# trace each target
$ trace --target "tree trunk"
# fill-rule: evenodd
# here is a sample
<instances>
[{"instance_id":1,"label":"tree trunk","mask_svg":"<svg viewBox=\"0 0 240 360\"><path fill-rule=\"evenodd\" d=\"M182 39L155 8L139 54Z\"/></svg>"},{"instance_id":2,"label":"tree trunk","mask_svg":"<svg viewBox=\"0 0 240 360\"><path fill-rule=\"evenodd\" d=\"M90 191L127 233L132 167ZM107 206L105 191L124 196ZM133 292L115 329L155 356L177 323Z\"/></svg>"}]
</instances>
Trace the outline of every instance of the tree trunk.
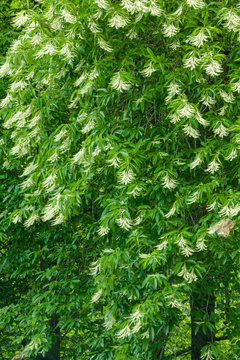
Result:
<instances>
[{"instance_id":1,"label":"tree trunk","mask_svg":"<svg viewBox=\"0 0 240 360\"><path fill-rule=\"evenodd\" d=\"M207 293L207 288L202 286L202 283L199 288L202 292L195 290L191 295L191 299L190 303L191 307L191 360L201 360L201 349L205 346L209 344L214 342L214 332L208 328L203 330L201 326L198 330L198 322L202 322L208 320L212 321L210 320L214 312L215 302L215 298L213 293Z\"/></svg>"},{"instance_id":2,"label":"tree trunk","mask_svg":"<svg viewBox=\"0 0 240 360\"><path fill-rule=\"evenodd\" d=\"M58 326L58 319L55 315L51 320L50 325L51 325L52 333L51 339L52 343L51 347L48 352L45 353L45 355L38 356L36 360L60 360L60 330Z\"/></svg>"}]
</instances>

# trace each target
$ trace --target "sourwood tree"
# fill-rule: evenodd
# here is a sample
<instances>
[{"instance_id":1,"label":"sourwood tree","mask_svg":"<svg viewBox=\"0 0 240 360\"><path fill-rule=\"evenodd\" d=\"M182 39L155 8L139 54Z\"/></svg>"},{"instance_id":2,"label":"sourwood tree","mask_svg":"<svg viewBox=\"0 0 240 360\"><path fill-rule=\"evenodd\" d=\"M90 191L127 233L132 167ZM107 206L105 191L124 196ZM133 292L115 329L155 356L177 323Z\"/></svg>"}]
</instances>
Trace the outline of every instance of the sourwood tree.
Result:
<instances>
[{"instance_id":1,"label":"sourwood tree","mask_svg":"<svg viewBox=\"0 0 240 360\"><path fill-rule=\"evenodd\" d=\"M1 101L1 149L3 156L2 174L13 172L16 186L3 205L2 223L11 228L14 247L14 228L26 235L33 257L39 242L41 253L45 236L50 239L47 257L57 262L58 250L73 244L71 236L78 234L83 250L81 259L85 259L82 301L79 309L86 309L83 323L74 318L71 327L65 315L66 307L58 308L58 321L70 339L71 331L81 339L69 358L80 355L82 359L168 359L180 356L194 360L235 359L239 358L239 224L239 145L240 141L239 112L240 79L239 75L240 3L233 0L211 1L194 0L174 1L150 0L60 0L40 0L38 4L23 10L12 20L15 27L21 30L18 39L13 42L0 69L0 75L9 79L10 85L5 97ZM44 332L44 340L32 342L26 349L28 355L50 350L49 329ZM28 271L44 272L44 277L34 277L31 287L38 283L49 288L45 280L47 269L56 266L54 261L42 269L39 260ZM48 301L42 293L37 308L44 309L34 329L36 337L41 333ZM180 339L174 344L177 331L184 318L189 318L189 329L184 340ZM65 272L76 275L73 269L78 262L74 257L73 248L66 258L73 257ZM14 320L25 338L30 324L23 328L21 316ZM64 271L56 268L50 277L60 285L54 276L62 278ZM76 308L77 299L69 301ZM96 291L91 295L93 280ZM76 232L78 225L85 231ZM8 185L9 177L3 181Z\"/></svg>"}]
</instances>

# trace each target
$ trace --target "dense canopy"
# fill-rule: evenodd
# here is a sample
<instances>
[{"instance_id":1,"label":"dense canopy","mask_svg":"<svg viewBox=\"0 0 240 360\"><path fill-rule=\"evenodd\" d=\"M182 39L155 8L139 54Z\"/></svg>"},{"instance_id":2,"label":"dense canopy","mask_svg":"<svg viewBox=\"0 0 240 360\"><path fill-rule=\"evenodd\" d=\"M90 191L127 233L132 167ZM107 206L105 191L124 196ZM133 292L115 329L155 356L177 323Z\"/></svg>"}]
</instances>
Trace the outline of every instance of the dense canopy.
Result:
<instances>
[{"instance_id":1,"label":"dense canopy","mask_svg":"<svg viewBox=\"0 0 240 360\"><path fill-rule=\"evenodd\" d=\"M217 1L187 0L182 1L144 0L43 0L21 2L11 22L12 39L0 68L1 84L1 109L0 148L1 164L1 220L0 285L7 297L0 302L0 327L8 343L0 344L2 360L17 353L33 359L60 360L120 359L148 360L176 358L197 360L238 359L240 354L239 257L239 221L240 205L239 174L240 126L239 119L240 89L240 2L231 0Z\"/></svg>"}]
</instances>

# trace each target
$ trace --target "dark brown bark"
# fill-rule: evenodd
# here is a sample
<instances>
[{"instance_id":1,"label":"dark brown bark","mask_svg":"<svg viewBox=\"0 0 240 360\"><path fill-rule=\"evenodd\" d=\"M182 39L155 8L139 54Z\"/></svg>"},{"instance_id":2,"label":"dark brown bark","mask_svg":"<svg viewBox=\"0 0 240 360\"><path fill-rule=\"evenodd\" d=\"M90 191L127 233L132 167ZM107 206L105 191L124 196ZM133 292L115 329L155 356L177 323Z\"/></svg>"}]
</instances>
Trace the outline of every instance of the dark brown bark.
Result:
<instances>
[{"instance_id":1,"label":"dark brown bark","mask_svg":"<svg viewBox=\"0 0 240 360\"><path fill-rule=\"evenodd\" d=\"M201 326L198 330L198 322L202 322L207 319L211 319L214 312L215 302L215 298L213 293L208 294L208 293L201 292L196 290L196 291L192 293L190 302L191 308L191 360L201 360L201 349L205 346L209 344L214 342L215 336L213 331L208 328L204 330ZM201 290L205 288L201 288Z\"/></svg>"}]
</instances>

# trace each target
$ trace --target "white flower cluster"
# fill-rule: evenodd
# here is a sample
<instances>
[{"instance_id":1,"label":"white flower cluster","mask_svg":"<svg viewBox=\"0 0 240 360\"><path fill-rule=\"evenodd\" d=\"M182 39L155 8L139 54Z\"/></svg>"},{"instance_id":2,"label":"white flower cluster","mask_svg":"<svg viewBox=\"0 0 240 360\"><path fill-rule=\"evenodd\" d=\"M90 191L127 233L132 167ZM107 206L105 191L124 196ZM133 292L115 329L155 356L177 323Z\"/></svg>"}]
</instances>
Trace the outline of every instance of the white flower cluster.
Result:
<instances>
[{"instance_id":1,"label":"white flower cluster","mask_svg":"<svg viewBox=\"0 0 240 360\"><path fill-rule=\"evenodd\" d=\"M111 87L121 92L129 90L131 87L131 82L128 80L126 80L124 74L122 72L118 72L114 74L110 83Z\"/></svg>"},{"instance_id":2,"label":"white flower cluster","mask_svg":"<svg viewBox=\"0 0 240 360\"><path fill-rule=\"evenodd\" d=\"M14 19L12 23L12 25L18 28L26 24L29 19L29 15L24 11L20 11L22 12L19 12L17 16Z\"/></svg>"},{"instance_id":3,"label":"white flower cluster","mask_svg":"<svg viewBox=\"0 0 240 360\"><path fill-rule=\"evenodd\" d=\"M91 303L95 303L98 302L98 301L102 295L103 291L101 287L96 293L92 296Z\"/></svg>"},{"instance_id":4,"label":"white flower cluster","mask_svg":"<svg viewBox=\"0 0 240 360\"><path fill-rule=\"evenodd\" d=\"M200 132L192 127L190 124L187 124L183 126L183 130L184 132L187 136L195 138L195 139L199 137L200 136Z\"/></svg>"},{"instance_id":5,"label":"white flower cluster","mask_svg":"<svg viewBox=\"0 0 240 360\"><path fill-rule=\"evenodd\" d=\"M183 62L183 66L186 68L190 68L188 69L193 70L201 63L201 59L195 55L195 52L191 51L193 52L188 53Z\"/></svg>"},{"instance_id":6,"label":"white flower cluster","mask_svg":"<svg viewBox=\"0 0 240 360\"><path fill-rule=\"evenodd\" d=\"M131 169L127 169L122 171L119 173L119 182L122 184L126 185L130 183L135 179L135 175L134 173Z\"/></svg>"},{"instance_id":7,"label":"white flower cluster","mask_svg":"<svg viewBox=\"0 0 240 360\"><path fill-rule=\"evenodd\" d=\"M201 0L186 0L188 6L189 6L195 9L203 8L206 4Z\"/></svg>"},{"instance_id":8,"label":"white flower cluster","mask_svg":"<svg viewBox=\"0 0 240 360\"><path fill-rule=\"evenodd\" d=\"M152 62L150 62L141 72L143 76L148 77L149 77L156 71L158 70L154 67L154 66Z\"/></svg>"},{"instance_id":9,"label":"white flower cluster","mask_svg":"<svg viewBox=\"0 0 240 360\"><path fill-rule=\"evenodd\" d=\"M167 87L168 96L165 99L165 100L167 104L174 96L179 94L181 91L181 87L174 81L170 83Z\"/></svg>"},{"instance_id":10,"label":"white flower cluster","mask_svg":"<svg viewBox=\"0 0 240 360\"><path fill-rule=\"evenodd\" d=\"M194 252L194 250L187 245L187 241L184 238L182 234L180 234L176 242L180 248L181 249L181 253L185 256L187 257L191 256Z\"/></svg>"},{"instance_id":11,"label":"white flower cluster","mask_svg":"<svg viewBox=\"0 0 240 360\"><path fill-rule=\"evenodd\" d=\"M137 332L141 329L141 319L143 318L144 314L140 311L139 307L127 318L129 319L127 323L124 328L119 331L117 335L119 339L127 337Z\"/></svg>"},{"instance_id":12,"label":"white flower cluster","mask_svg":"<svg viewBox=\"0 0 240 360\"><path fill-rule=\"evenodd\" d=\"M208 172L211 174L212 174L218 171L220 167L220 165L216 158L214 158L208 165L207 169L205 170Z\"/></svg>"},{"instance_id":13,"label":"white flower cluster","mask_svg":"<svg viewBox=\"0 0 240 360\"><path fill-rule=\"evenodd\" d=\"M159 16L162 14L162 10L157 3L157 1L153 0L147 1L149 0L122 0L122 2L121 4L124 9L132 15L136 13L149 13L154 16Z\"/></svg>"},{"instance_id":14,"label":"white flower cluster","mask_svg":"<svg viewBox=\"0 0 240 360\"><path fill-rule=\"evenodd\" d=\"M223 13L222 18L224 21L224 25L229 31L238 32L239 32L240 28L240 18L238 14L232 10L228 10L226 9Z\"/></svg>"},{"instance_id":15,"label":"white flower cluster","mask_svg":"<svg viewBox=\"0 0 240 360\"><path fill-rule=\"evenodd\" d=\"M129 22L129 19L125 16L123 16L117 13L114 13L114 14L109 21L109 26L112 27L116 28L117 29L125 27Z\"/></svg>"},{"instance_id":16,"label":"white flower cluster","mask_svg":"<svg viewBox=\"0 0 240 360\"><path fill-rule=\"evenodd\" d=\"M187 40L186 41L190 43L192 45L197 47L198 48L202 47L209 38L209 37L204 29L201 29L196 35L192 35L188 36Z\"/></svg>"},{"instance_id":17,"label":"white flower cluster","mask_svg":"<svg viewBox=\"0 0 240 360\"><path fill-rule=\"evenodd\" d=\"M128 231L132 228L133 224L133 221L124 215L123 211L120 216L116 221L120 227L127 231Z\"/></svg>"},{"instance_id":18,"label":"white flower cluster","mask_svg":"<svg viewBox=\"0 0 240 360\"><path fill-rule=\"evenodd\" d=\"M182 276L187 283L190 283L194 281L197 281L197 278L196 273L195 275L193 268L191 272L190 272L187 270L185 264L182 268L182 270L177 274L180 276Z\"/></svg>"},{"instance_id":19,"label":"white flower cluster","mask_svg":"<svg viewBox=\"0 0 240 360\"><path fill-rule=\"evenodd\" d=\"M164 188L173 189L177 186L178 182L175 180L171 178L170 177L168 174L169 173L165 174L163 178L162 179L162 184Z\"/></svg>"},{"instance_id":20,"label":"white flower cluster","mask_svg":"<svg viewBox=\"0 0 240 360\"><path fill-rule=\"evenodd\" d=\"M169 24L165 23L164 25L163 23L163 27L162 31L164 36L170 38L176 35L179 31L179 27L178 27L173 24Z\"/></svg>"},{"instance_id":21,"label":"white flower cluster","mask_svg":"<svg viewBox=\"0 0 240 360\"><path fill-rule=\"evenodd\" d=\"M202 161L201 157L198 155L193 162L191 162L189 166L192 170L193 169L198 166L201 165Z\"/></svg>"},{"instance_id":22,"label":"white flower cluster","mask_svg":"<svg viewBox=\"0 0 240 360\"><path fill-rule=\"evenodd\" d=\"M98 43L100 47L101 48L107 52L112 52L113 50L113 49L108 42L103 39L102 37L98 37Z\"/></svg>"}]
</instances>

